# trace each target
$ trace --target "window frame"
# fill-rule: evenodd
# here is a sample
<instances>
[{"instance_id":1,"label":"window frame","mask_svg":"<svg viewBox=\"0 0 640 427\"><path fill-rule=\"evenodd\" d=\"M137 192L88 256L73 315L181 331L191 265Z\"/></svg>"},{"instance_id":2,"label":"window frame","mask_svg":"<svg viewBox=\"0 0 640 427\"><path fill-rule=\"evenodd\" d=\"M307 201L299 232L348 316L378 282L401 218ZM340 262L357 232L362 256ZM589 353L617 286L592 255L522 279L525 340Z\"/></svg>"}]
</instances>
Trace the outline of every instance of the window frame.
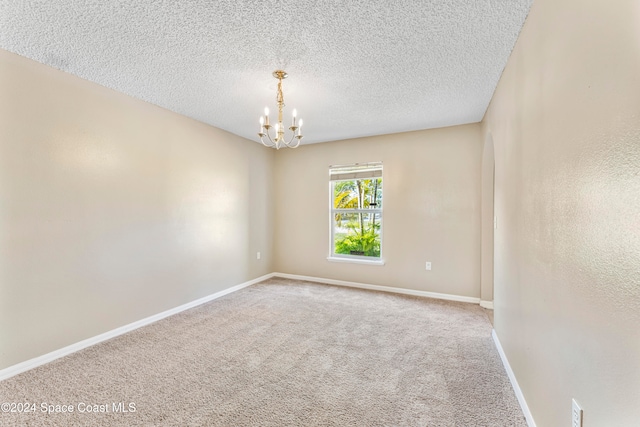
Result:
<instances>
[{"instance_id":1,"label":"window frame","mask_svg":"<svg viewBox=\"0 0 640 427\"><path fill-rule=\"evenodd\" d=\"M373 163L358 163L350 165L329 166L329 217L329 252L328 261L335 262L376 265L384 265L385 263L383 256L383 231L384 227L383 212L383 207L355 209L338 209L334 207L335 198L335 184L339 182L350 181L355 181L365 179L381 179L380 191L384 199L384 176L382 162L377 162ZM378 215L380 227L378 232L380 243L380 256L376 257L361 255L339 254L335 253L335 215L339 213L348 214L361 214ZM380 176L372 175L368 177L364 176L344 178L345 179L332 179L332 171L339 169L355 168L371 166L380 171Z\"/></svg>"}]
</instances>

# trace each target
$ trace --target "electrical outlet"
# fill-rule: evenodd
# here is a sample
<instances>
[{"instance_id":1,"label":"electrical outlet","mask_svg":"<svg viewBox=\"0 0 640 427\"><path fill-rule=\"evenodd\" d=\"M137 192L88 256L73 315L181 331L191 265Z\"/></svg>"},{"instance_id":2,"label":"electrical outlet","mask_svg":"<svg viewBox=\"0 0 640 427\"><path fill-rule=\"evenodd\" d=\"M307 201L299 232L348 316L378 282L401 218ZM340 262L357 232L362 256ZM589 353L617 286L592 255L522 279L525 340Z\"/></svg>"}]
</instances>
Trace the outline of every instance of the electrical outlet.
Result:
<instances>
[{"instance_id":1,"label":"electrical outlet","mask_svg":"<svg viewBox=\"0 0 640 427\"><path fill-rule=\"evenodd\" d=\"M426 262L425 269L429 271L431 270L431 262Z\"/></svg>"},{"instance_id":2,"label":"electrical outlet","mask_svg":"<svg viewBox=\"0 0 640 427\"><path fill-rule=\"evenodd\" d=\"M261 253L259 252L258 251L256 256L257 260L260 260L261 258Z\"/></svg>"},{"instance_id":3,"label":"electrical outlet","mask_svg":"<svg viewBox=\"0 0 640 427\"><path fill-rule=\"evenodd\" d=\"M572 399L572 427L582 427L583 415L583 410L578 404L575 399Z\"/></svg>"}]
</instances>

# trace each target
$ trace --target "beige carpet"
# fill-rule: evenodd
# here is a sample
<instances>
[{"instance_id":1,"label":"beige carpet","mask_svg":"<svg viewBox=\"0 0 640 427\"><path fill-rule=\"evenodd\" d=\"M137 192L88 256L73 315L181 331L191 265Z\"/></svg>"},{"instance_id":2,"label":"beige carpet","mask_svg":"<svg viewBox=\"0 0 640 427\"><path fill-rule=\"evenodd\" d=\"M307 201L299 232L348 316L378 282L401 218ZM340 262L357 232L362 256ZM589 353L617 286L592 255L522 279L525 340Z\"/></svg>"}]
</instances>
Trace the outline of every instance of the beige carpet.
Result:
<instances>
[{"instance_id":1,"label":"beige carpet","mask_svg":"<svg viewBox=\"0 0 640 427\"><path fill-rule=\"evenodd\" d=\"M4 381L0 383L0 402L36 402L36 413L0 413L0 425L104 426L408 426L527 426L491 338L491 326L482 308L474 305L278 279L271 279ZM74 405L74 413L42 413L42 405ZM109 413L86 413L86 405L105 405ZM114 412L114 406L130 410L135 405L135 412Z\"/></svg>"}]
</instances>

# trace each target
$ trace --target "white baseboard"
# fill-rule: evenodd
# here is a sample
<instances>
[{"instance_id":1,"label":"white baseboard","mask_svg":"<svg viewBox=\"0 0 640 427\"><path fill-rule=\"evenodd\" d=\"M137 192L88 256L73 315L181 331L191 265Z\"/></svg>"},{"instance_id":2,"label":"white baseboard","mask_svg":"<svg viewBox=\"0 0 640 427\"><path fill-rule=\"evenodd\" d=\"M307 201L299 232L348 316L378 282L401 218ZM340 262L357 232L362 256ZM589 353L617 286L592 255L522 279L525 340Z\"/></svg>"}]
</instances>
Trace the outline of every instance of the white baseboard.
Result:
<instances>
[{"instance_id":1,"label":"white baseboard","mask_svg":"<svg viewBox=\"0 0 640 427\"><path fill-rule=\"evenodd\" d=\"M479 304L480 298L453 295L415 290L403 288L400 288L346 281L305 276L282 273L275 272L272 276L279 277L335 285L365 289L402 294L425 297L447 300Z\"/></svg>"},{"instance_id":2,"label":"white baseboard","mask_svg":"<svg viewBox=\"0 0 640 427\"><path fill-rule=\"evenodd\" d=\"M504 366L509 378L517 398L529 427L536 427L536 425L532 415L529 409L521 389L520 388L513 371L504 352L498 337L494 329L492 332L492 336L495 344Z\"/></svg>"},{"instance_id":3,"label":"white baseboard","mask_svg":"<svg viewBox=\"0 0 640 427\"><path fill-rule=\"evenodd\" d=\"M162 319L216 299L249 286L273 277L273 274L268 274L257 278L229 288L154 315L76 343L43 355L17 364L4 369L0 370L0 381L45 364L83 349L142 327L150 324Z\"/></svg>"},{"instance_id":4,"label":"white baseboard","mask_svg":"<svg viewBox=\"0 0 640 427\"><path fill-rule=\"evenodd\" d=\"M493 310L494 308L493 301L489 301L481 300L479 304L482 308Z\"/></svg>"}]
</instances>

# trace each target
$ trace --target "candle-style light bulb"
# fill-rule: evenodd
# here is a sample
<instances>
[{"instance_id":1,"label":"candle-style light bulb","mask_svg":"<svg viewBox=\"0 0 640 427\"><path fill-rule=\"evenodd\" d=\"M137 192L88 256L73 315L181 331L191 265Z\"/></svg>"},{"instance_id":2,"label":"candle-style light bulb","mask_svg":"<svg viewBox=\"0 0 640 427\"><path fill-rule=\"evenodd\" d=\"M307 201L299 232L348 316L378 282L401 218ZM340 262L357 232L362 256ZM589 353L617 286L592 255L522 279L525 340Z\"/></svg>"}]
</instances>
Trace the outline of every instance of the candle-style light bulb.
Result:
<instances>
[{"instance_id":1,"label":"candle-style light bulb","mask_svg":"<svg viewBox=\"0 0 640 427\"><path fill-rule=\"evenodd\" d=\"M301 128L303 124L303 119L300 119L299 124L298 131L297 135L301 135Z\"/></svg>"},{"instance_id":2,"label":"candle-style light bulb","mask_svg":"<svg viewBox=\"0 0 640 427\"><path fill-rule=\"evenodd\" d=\"M262 133L263 129L264 122L264 118L262 115L259 120L260 124L260 133Z\"/></svg>"},{"instance_id":3,"label":"candle-style light bulb","mask_svg":"<svg viewBox=\"0 0 640 427\"><path fill-rule=\"evenodd\" d=\"M265 107L265 111L264 109L265 115L265 120L264 124L268 126L269 124L269 111L268 107Z\"/></svg>"},{"instance_id":4,"label":"candle-style light bulb","mask_svg":"<svg viewBox=\"0 0 640 427\"><path fill-rule=\"evenodd\" d=\"M293 122L292 126L295 127L296 125L297 110L295 108L292 113L293 118Z\"/></svg>"},{"instance_id":5,"label":"candle-style light bulb","mask_svg":"<svg viewBox=\"0 0 640 427\"><path fill-rule=\"evenodd\" d=\"M269 114L269 108L267 107L265 107L264 112L265 112L265 116L268 116Z\"/></svg>"}]
</instances>

